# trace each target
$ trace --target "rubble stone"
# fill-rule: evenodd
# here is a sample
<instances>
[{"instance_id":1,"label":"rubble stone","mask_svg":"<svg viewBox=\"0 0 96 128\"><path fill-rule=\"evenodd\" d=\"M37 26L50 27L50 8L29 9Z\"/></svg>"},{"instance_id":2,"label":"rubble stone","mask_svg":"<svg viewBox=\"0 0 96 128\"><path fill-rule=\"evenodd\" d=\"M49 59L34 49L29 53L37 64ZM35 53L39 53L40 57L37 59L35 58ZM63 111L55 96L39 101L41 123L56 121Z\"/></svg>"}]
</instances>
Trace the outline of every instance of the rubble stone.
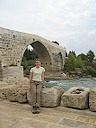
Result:
<instances>
[{"instance_id":1,"label":"rubble stone","mask_svg":"<svg viewBox=\"0 0 96 128\"><path fill-rule=\"evenodd\" d=\"M79 87L73 87L71 88L62 95L62 99L61 97L64 106L75 108L82 109L88 108L89 104L88 106L89 100L89 96L88 98L89 94L89 88Z\"/></svg>"}]
</instances>

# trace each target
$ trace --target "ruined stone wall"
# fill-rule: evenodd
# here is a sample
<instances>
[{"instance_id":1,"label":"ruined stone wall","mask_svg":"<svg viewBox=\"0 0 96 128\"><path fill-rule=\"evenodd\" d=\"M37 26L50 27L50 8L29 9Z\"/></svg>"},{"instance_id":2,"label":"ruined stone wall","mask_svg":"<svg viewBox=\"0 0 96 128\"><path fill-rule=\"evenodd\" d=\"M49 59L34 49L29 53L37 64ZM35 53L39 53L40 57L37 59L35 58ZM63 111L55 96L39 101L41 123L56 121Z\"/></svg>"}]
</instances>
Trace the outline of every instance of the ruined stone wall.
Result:
<instances>
[{"instance_id":1,"label":"ruined stone wall","mask_svg":"<svg viewBox=\"0 0 96 128\"><path fill-rule=\"evenodd\" d=\"M66 50L60 46L54 43L39 36L31 34L24 33L11 30L0 27L0 57L1 65L0 70L2 71L3 69L3 76L1 72L0 77L6 77L5 73L8 71L10 76L11 76L9 66L12 70L12 65L14 68L15 72L20 71L22 75L22 70L15 70L15 66L21 66L21 63L23 55L25 51L29 44L31 44L34 49L39 53L41 61L42 61L42 66L44 66L47 72L61 71L63 68L66 56ZM7 68L4 68L5 67Z\"/></svg>"},{"instance_id":2,"label":"ruined stone wall","mask_svg":"<svg viewBox=\"0 0 96 128\"><path fill-rule=\"evenodd\" d=\"M21 66L11 66L7 67L3 67L3 80L6 81L14 79L23 79L23 67Z\"/></svg>"},{"instance_id":3,"label":"ruined stone wall","mask_svg":"<svg viewBox=\"0 0 96 128\"><path fill-rule=\"evenodd\" d=\"M7 29L3 30L1 28L0 35L1 33L0 44L0 48L1 54L0 52L1 56L0 54L2 61L2 66L10 66L15 65L19 65L21 64L20 60L21 62L21 56L20 56L23 52L23 50L25 50L27 46L26 45L25 40L23 36L23 35L13 31L5 30Z\"/></svg>"},{"instance_id":4,"label":"ruined stone wall","mask_svg":"<svg viewBox=\"0 0 96 128\"><path fill-rule=\"evenodd\" d=\"M23 33L15 31L10 30L8 29L0 28L0 57L2 61L2 66L11 66L15 65L19 66L21 65L22 57L24 53L24 52L29 44L33 44L31 45L35 48L37 48L36 51L39 52L39 53L42 58L43 55L43 61L46 60L45 62L47 63L49 62L46 62L47 60L51 62L49 63L52 64L51 68L53 68L57 70L57 68L61 69L60 64L61 63L62 63L63 66L64 64L65 59L66 55L65 57L66 53L66 50L58 45L49 41L50 40L47 40L39 36L30 34ZM58 58L62 57L60 58L62 58L62 60ZM45 53L46 51L46 55ZM63 61L61 62L59 61ZM38 42L40 43L37 43ZM61 56L60 55L61 53ZM44 56L45 55L47 56ZM47 58L48 57L50 58Z\"/></svg>"}]
</instances>

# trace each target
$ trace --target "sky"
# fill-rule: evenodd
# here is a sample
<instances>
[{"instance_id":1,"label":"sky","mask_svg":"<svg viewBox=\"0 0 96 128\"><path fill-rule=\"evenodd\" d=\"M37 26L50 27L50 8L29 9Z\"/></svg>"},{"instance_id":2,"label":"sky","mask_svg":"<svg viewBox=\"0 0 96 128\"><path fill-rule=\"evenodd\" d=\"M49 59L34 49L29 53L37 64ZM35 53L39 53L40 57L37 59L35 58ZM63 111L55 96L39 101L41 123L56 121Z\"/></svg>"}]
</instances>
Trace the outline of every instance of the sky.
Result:
<instances>
[{"instance_id":1,"label":"sky","mask_svg":"<svg viewBox=\"0 0 96 128\"><path fill-rule=\"evenodd\" d=\"M96 56L96 0L0 0L0 26L3 27L10 29L29 33L38 35L43 37L51 41L57 41L60 45L61 46L66 48L67 52L72 51L72 50L76 52L76 54L84 53L84 54L88 53L89 50L92 50L95 54Z\"/></svg>"}]
</instances>

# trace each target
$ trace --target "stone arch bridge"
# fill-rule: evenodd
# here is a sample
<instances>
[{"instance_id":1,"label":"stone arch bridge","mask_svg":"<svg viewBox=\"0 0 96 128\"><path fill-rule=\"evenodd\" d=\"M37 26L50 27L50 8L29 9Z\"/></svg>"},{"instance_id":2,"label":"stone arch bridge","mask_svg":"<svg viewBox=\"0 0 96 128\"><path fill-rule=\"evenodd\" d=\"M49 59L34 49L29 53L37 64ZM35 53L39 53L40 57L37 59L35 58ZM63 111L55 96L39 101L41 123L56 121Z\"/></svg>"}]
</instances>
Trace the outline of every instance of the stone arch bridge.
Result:
<instances>
[{"instance_id":1,"label":"stone arch bridge","mask_svg":"<svg viewBox=\"0 0 96 128\"><path fill-rule=\"evenodd\" d=\"M66 56L66 50L60 46L56 44L37 35L29 34L20 32L7 29L0 27L0 80L5 80L23 77L23 69L21 65L23 55L25 51L28 46L28 45L32 45L33 48L37 51L42 62L42 66L44 66L46 70L46 74L48 73L50 74L54 72L56 75L56 72L61 72L63 68Z\"/></svg>"}]
</instances>

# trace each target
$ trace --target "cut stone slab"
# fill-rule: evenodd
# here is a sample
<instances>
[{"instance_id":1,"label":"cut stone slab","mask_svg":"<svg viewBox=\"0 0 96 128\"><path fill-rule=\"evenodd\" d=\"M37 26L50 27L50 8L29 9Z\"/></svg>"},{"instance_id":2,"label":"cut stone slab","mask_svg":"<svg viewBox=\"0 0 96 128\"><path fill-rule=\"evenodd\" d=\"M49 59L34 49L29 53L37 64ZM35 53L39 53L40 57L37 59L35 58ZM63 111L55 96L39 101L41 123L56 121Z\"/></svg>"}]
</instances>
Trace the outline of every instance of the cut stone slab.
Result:
<instances>
[{"instance_id":1,"label":"cut stone slab","mask_svg":"<svg viewBox=\"0 0 96 128\"><path fill-rule=\"evenodd\" d=\"M83 109L88 108L89 105L88 104L89 99L88 101L89 92L89 88L79 87L73 87L71 88L62 95L61 100L62 101L64 106L69 107L80 109Z\"/></svg>"},{"instance_id":2,"label":"cut stone slab","mask_svg":"<svg viewBox=\"0 0 96 128\"><path fill-rule=\"evenodd\" d=\"M14 86L10 88L7 93L7 97L6 95L7 99L9 99L11 101L16 101L20 103L24 103L28 102L27 99L27 94L28 86Z\"/></svg>"},{"instance_id":3,"label":"cut stone slab","mask_svg":"<svg viewBox=\"0 0 96 128\"><path fill-rule=\"evenodd\" d=\"M90 88L89 97L89 107L91 111L95 111L96 113L96 87L91 89Z\"/></svg>"},{"instance_id":4,"label":"cut stone slab","mask_svg":"<svg viewBox=\"0 0 96 128\"><path fill-rule=\"evenodd\" d=\"M61 101L61 97L64 92L64 89L60 87L56 86L49 88L44 88L42 89L41 98L41 106L44 107L56 107L60 105ZM27 94L27 98L29 103L32 104L31 97L31 92L28 90Z\"/></svg>"},{"instance_id":5,"label":"cut stone slab","mask_svg":"<svg viewBox=\"0 0 96 128\"><path fill-rule=\"evenodd\" d=\"M27 99L27 94L28 86L21 86L11 85L9 86L0 88L0 98L5 99L7 99L11 101L16 101L20 103L23 103L28 102Z\"/></svg>"},{"instance_id":6,"label":"cut stone slab","mask_svg":"<svg viewBox=\"0 0 96 128\"><path fill-rule=\"evenodd\" d=\"M28 83L28 79L25 79L25 80L17 85L7 85L9 84L3 81L0 81L0 98L5 99L9 99L11 101L17 101L21 103L28 101L25 99L27 99L27 95ZM24 85L24 81L26 81L25 83Z\"/></svg>"}]
</instances>

